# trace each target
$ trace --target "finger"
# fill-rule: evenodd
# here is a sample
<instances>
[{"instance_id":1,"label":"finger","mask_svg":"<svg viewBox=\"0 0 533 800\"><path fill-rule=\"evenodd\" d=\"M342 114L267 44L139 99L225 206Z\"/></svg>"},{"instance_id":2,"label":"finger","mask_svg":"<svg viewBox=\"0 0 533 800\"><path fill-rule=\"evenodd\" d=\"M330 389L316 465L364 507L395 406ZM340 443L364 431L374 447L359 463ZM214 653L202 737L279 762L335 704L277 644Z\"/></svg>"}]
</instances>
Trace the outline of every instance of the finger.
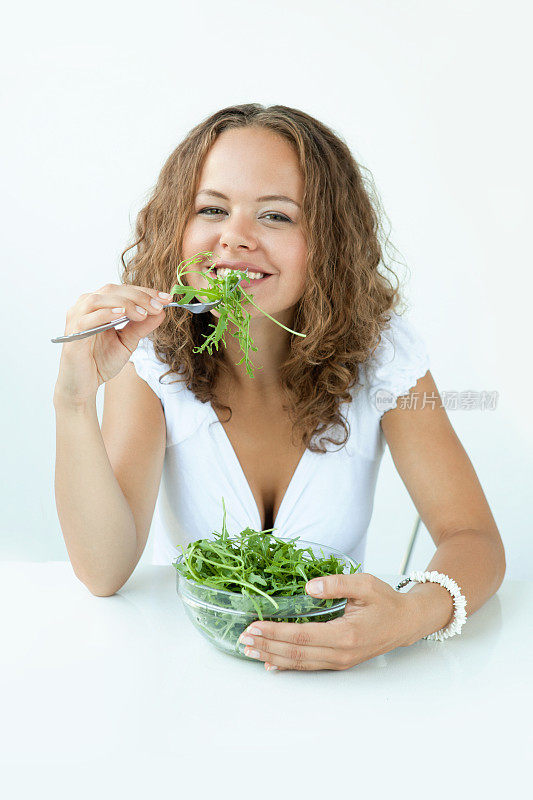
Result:
<instances>
[{"instance_id":1,"label":"finger","mask_svg":"<svg viewBox=\"0 0 533 800\"><path fill-rule=\"evenodd\" d=\"M110 322L121 317L125 316L125 307L116 307L114 308L102 308L90 313L79 316L75 319L67 317L65 328L65 336L69 336L75 333L80 333Z\"/></svg>"},{"instance_id":2,"label":"finger","mask_svg":"<svg viewBox=\"0 0 533 800\"><path fill-rule=\"evenodd\" d=\"M121 291L116 293L100 292L90 293L84 297L80 304L80 309L82 316L91 313L101 308L107 308L120 307L125 308L125 315L133 321L143 320L149 316L153 316L161 314L163 309L163 303L144 292Z\"/></svg>"},{"instance_id":3,"label":"finger","mask_svg":"<svg viewBox=\"0 0 533 800\"><path fill-rule=\"evenodd\" d=\"M252 658L275 664L283 664L277 659L282 659L292 669L304 669L306 665L319 663L326 666L324 668L336 669L341 660L340 651L333 648L326 648L310 646L295 645L284 642L265 639L257 636L255 645L245 647L244 654Z\"/></svg>"},{"instance_id":4,"label":"finger","mask_svg":"<svg viewBox=\"0 0 533 800\"><path fill-rule=\"evenodd\" d=\"M155 288L138 286L131 284L124 284L116 285L108 284L103 291L106 292L108 291L113 294L119 293L127 297L134 302L143 307L148 307L151 300L155 300L158 305L166 305L172 300L172 293L162 291Z\"/></svg>"},{"instance_id":5,"label":"finger","mask_svg":"<svg viewBox=\"0 0 533 800\"><path fill-rule=\"evenodd\" d=\"M265 662L265 670L268 671L285 671L286 669L287 668L277 666L268 662Z\"/></svg>"},{"instance_id":6,"label":"finger","mask_svg":"<svg viewBox=\"0 0 533 800\"><path fill-rule=\"evenodd\" d=\"M368 602L374 597L376 586L380 579L369 573L356 573L354 574L345 574L327 575L314 579L306 584L306 592L313 597L332 598L340 598L344 597L353 599L362 603Z\"/></svg>"},{"instance_id":7,"label":"finger","mask_svg":"<svg viewBox=\"0 0 533 800\"><path fill-rule=\"evenodd\" d=\"M94 293L111 294L115 294L120 293L129 297L133 300L137 298L142 300L144 294L148 294L149 296L159 300L165 304L172 299L172 294L156 288L143 286L138 286L134 284L115 284L109 283L94 291Z\"/></svg>"},{"instance_id":8,"label":"finger","mask_svg":"<svg viewBox=\"0 0 533 800\"><path fill-rule=\"evenodd\" d=\"M262 661L280 669L288 669L300 671L330 669L334 670L342 668L331 662L321 661L315 657L315 651L318 648L308 648L308 652L303 648L296 650L289 655L267 653L260 650L253 650L252 648L246 647L244 651L245 655L252 659Z\"/></svg>"},{"instance_id":9,"label":"finger","mask_svg":"<svg viewBox=\"0 0 533 800\"><path fill-rule=\"evenodd\" d=\"M256 647L260 645L260 641L264 639L298 645L321 647L342 647L347 639L347 622L341 617L324 622L288 623L267 621L255 621L243 632L242 637L246 637L246 641L240 638L243 643Z\"/></svg>"}]
</instances>

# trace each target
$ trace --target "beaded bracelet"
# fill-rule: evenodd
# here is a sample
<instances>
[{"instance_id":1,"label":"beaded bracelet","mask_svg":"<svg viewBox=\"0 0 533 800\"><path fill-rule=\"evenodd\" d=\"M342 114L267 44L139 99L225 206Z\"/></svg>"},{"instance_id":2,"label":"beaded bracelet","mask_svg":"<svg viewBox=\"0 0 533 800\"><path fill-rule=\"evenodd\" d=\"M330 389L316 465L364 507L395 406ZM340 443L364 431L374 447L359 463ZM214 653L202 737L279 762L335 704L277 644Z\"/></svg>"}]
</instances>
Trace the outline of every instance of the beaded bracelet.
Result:
<instances>
[{"instance_id":1,"label":"beaded bracelet","mask_svg":"<svg viewBox=\"0 0 533 800\"><path fill-rule=\"evenodd\" d=\"M456 582L447 575L436 571L429 572L413 571L410 575L401 581L396 587L397 591L411 581L415 581L421 583L429 582L438 583L449 591L452 595L454 606L454 617L447 627L440 630L427 636L423 639L442 641L457 634L461 634L461 629L467 618L465 608L467 601Z\"/></svg>"}]
</instances>

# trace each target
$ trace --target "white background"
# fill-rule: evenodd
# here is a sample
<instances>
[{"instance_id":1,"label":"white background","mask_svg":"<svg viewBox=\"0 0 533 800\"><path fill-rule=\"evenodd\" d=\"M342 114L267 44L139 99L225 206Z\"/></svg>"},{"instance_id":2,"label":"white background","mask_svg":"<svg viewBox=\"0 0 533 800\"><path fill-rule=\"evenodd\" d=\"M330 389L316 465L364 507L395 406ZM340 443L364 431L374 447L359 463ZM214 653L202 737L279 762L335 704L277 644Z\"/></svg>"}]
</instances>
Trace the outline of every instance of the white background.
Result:
<instances>
[{"instance_id":1,"label":"white background","mask_svg":"<svg viewBox=\"0 0 533 800\"><path fill-rule=\"evenodd\" d=\"M477 471L506 545L508 578L532 577L533 541L526 493L532 478L531 364L529 310L531 263L529 231L532 127L529 112L532 62L527 2L467 0L373 0L327 3L310 0L255 2L93 2L89 5L52 1L11 4L3 19L1 42L3 124L1 128L3 285L2 454L1 499L4 518L0 556L4 560L66 560L54 499L55 420L52 400L61 349L49 340L64 332L65 313L79 295L118 279L120 253L130 241L132 225L166 158L192 127L219 108L245 102L294 106L316 117L342 135L360 162L371 169L392 227L392 239L410 268L405 286L410 318L425 337L437 386L442 391L499 391L496 411L449 411L450 418ZM370 572L397 572L416 511L386 451L379 480L365 566ZM423 570L434 550L428 532L422 531L410 566Z\"/></svg>"}]
</instances>

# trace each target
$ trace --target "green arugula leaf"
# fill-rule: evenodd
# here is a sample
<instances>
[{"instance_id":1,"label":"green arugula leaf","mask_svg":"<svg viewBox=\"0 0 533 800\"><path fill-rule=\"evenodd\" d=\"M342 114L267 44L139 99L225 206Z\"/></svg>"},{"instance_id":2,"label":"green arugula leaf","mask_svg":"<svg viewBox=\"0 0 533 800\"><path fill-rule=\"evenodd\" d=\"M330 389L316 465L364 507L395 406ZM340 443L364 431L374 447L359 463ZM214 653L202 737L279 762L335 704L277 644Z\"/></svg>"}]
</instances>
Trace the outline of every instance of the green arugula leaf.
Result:
<instances>
[{"instance_id":1,"label":"green arugula leaf","mask_svg":"<svg viewBox=\"0 0 533 800\"><path fill-rule=\"evenodd\" d=\"M305 595L305 584L314 578L330 574L343 574L347 564L334 555L317 557L311 547L300 548L296 545L300 537L287 540L278 538L272 533L274 529L258 532L248 527L234 537L229 537L226 525L226 506L222 497L223 511L222 532L213 531L213 539L200 539L190 543L186 549L180 546L183 554L182 562L174 561L174 566L181 575L202 585L233 593L238 593L252 600L261 596L269 600L275 610L280 609L274 597L279 596ZM356 565L349 559L350 574L356 573L362 564ZM342 598L319 601L327 608ZM254 604L259 614L259 619L264 619L258 605Z\"/></svg>"},{"instance_id":2,"label":"green arugula leaf","mask_svg":"<svg viewBox=\"0 0 533 800\"><path fill-rule=\"evenodd\" d=\"M254 367L250 354L257 351L249 331L251 316L242 306L249 303L282 328L295 335L305 338L306 334L299 333L288 328L261 309L253 300L253 295L243 291L238 284L240 280L246 277L246 272L237 269L223 278L215 278L198 270L186 270L190 266L214 257L212 252L200 252L191 259L179 263L177 270L177 283L171 288L171 295L179 294L184 295L177 301L180 305L191 303L193 298L201 297L203 302L221 301L216 308L220 315L216 324L209 325L213 330L193 352L200 353L206 350L212 356L213 346L217 351L220 340L226 348L227 346L224 336L231 322L236 328L236 332L231 331L231 335L238 339L240 348L244 354L237 365L245 364L246 370L250 377L254 377ZM201 275L210 286L205 289L196 289L182 283L183 276L194 273Z\"/></svg>"}]
</instances>

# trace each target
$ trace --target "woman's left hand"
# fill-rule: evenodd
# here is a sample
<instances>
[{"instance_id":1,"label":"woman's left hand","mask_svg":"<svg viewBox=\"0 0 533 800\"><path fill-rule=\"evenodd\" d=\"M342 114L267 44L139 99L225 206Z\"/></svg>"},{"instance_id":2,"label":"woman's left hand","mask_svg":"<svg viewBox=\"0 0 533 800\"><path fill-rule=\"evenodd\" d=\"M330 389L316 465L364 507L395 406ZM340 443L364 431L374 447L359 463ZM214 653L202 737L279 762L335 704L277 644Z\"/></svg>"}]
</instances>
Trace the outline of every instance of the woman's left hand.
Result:
<instances>
[{"instance_id":1,"label":"woman's left hand","mask_svg":"<svg viewBox=\"0 0 533 800\"><path fill-rule=\"evenodd\" d=\"M241 636L250 638L252 642L246 641L245 654L265 662L266 668L302 670L344 670L400 646L406 646L417 640L415 634L416 620L413 615L413 605L408 593L402 594L370 573L330 575L310 581L306 586L307 593L313 597L326 598L348 598L344 615L327 622L289 623L257 620L250 625ZM316 591L320 586L322 581L323 591Z\"/></svg>"}]
</instances>

